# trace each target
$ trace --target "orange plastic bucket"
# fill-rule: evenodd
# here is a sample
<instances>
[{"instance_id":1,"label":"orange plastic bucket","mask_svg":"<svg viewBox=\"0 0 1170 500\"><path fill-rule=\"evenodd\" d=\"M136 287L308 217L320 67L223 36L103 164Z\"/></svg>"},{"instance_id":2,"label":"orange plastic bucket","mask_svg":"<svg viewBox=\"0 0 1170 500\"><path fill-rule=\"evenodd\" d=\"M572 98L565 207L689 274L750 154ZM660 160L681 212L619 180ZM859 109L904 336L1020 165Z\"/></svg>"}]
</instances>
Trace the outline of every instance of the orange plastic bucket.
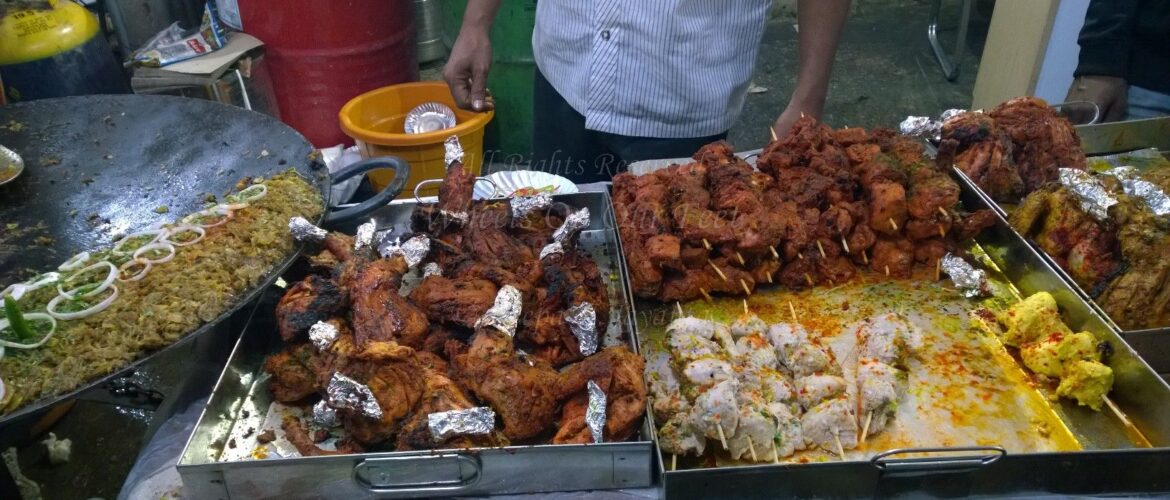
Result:
<instances>
[{"instance_id":1,"label":"orange plastic bucket","mask_svg":"<svg viewBox=\"0 0 1170 500\"><path fill-rule=\"evenodd\" d=\"M492 111L481 113L467 111L457 108L445 82L428 81L399 84L381 88L362 94L352 99L341 108L339 115L341 129L355 140L361 155L365 159L382 156L398 156L410 164L410 176L400 198L411 197L415 186L421 181L443 178L446 171L444 141L452 135L458 136L465 152L464 165L477 175L482 171L484 128L494 115ZM412 109L425 102L441 102L455 111L457 125L453 128L421 134L407 134L403 132L406 114ZM394 179L393 169L378 169L370 172L369 177L376 190L380 190ZM420 195L433 195L437 193L437 184L420 189Z\"/></svg>"}]
</instances>

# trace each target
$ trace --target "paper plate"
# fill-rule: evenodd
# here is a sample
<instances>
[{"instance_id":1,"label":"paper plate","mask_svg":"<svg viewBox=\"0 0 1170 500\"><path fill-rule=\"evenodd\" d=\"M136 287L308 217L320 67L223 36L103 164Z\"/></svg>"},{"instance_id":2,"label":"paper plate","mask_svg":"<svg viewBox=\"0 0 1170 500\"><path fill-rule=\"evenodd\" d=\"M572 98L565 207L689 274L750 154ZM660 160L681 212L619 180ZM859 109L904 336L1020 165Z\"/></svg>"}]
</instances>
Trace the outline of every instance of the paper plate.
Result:
<instances>
[{"instance_id":1,"label":"paper plate","mask_svg":"<svg viewBox=\"0 0 1170 500\"><path fill-rule=\"evenodd\" d=\"M523 171L501 171L486 176L495 186L496 192L494 193L496 197L508 197L525 194L525 191L532 191L528 194L539 192L551 194L567 194L579 192L577 186L567 178L546 172L525 170ZM491 183L481 181L476 183L474 187L474 197L478 199L489 198L493 196L493 187Z\"/></svg>"}]
</instances>

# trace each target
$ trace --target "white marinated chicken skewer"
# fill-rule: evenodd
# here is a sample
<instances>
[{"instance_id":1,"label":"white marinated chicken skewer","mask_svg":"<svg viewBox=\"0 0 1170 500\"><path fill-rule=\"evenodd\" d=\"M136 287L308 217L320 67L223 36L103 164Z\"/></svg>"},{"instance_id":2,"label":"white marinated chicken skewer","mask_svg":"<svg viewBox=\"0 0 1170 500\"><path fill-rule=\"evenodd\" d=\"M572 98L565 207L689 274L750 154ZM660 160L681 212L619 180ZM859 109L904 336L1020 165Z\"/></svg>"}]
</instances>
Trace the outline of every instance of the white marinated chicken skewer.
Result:
<instances>
[{"instance_id":1,"label":"white marinated chicken skewer","mask_svg":"<svg viewBox=\"0 0 1170 500\"><path fill-rule=\"evenodd\" d=\"M872 430L883 430L893 417L899 401L906 393L906 359L910 350L920 343L915 329L900 315L891 313L867 319L857 331L856 336L861 353L858 359L856 376L858 401L858 416L865 415L860 441L864 442Z\"/></svg>"}]
</instances>

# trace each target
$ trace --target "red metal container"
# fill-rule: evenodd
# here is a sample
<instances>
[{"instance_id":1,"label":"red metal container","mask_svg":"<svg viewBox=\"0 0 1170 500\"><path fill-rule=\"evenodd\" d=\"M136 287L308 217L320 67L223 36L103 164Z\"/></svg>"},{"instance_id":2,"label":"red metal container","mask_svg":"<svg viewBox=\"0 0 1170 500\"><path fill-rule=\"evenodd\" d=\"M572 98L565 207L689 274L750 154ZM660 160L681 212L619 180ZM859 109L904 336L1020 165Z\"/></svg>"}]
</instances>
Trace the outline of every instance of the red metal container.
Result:
<instances>
[{"instance_id":1,"label":"red metal container","mask_svg":"<svg viewBox=\"0 0 1170 500\"><path fill-rule=\"evenodd\" d=\"M353 97L373 89L418 79L415 27L411 0L238 0L243 30L264 42L281 119L300 132L316 147L354 143L339 127L338 113L342 106Z\"/></svg>"}]
</instances>

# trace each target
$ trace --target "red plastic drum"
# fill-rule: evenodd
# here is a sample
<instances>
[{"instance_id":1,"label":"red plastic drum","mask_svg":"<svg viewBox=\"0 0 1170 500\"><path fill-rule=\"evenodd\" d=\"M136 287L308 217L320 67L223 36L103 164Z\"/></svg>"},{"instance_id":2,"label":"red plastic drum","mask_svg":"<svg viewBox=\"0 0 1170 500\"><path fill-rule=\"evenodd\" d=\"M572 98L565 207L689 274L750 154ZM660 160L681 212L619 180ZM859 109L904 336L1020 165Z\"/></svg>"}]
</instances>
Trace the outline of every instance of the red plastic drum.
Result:
<instances>
[{"instance_id":1,"label":"red plastic drum","mask_svg":"<svg viewBox=\"0 0 1170 500\"><path fill-rule=\"evenodd\" d=\"M348 100L369 90L418 79L414 17L411 0L238 0L243 29L265 43L266 55L282 120L303 134L315 147L354 143L338 126L338 111Z\"/></svg>"}]
</instances>

